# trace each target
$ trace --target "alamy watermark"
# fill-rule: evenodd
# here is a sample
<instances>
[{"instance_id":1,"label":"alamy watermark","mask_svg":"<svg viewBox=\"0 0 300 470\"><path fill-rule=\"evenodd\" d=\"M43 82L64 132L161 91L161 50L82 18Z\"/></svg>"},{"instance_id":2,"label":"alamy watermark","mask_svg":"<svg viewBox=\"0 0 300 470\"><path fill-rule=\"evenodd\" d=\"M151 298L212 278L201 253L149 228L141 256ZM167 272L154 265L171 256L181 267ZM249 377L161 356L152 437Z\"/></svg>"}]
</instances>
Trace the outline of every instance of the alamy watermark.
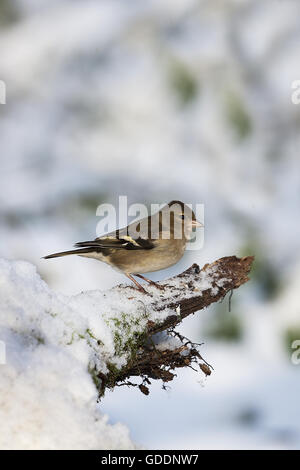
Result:
<instances>
[{"instance_id":1,"label":"alamy watermark","mask_svg":"<svg viewBox=\"0 0 300 470\"><path fill-rule=\"evenodd\" d=\"M0 104L6 104L6 85L4 81L2 80L0 80Z\"/></svg>"},{"instance_id":2,"label":"alamy watermark","mask_svg":"<svg viewBox=\"0 0 300 470\"><path fill-rule=\"evenodd\" d=\"M163 239L180 239L185 237L187 241L186 250L198 250L202 248L204 244L204 230L202 229L204 225L204 204L189 204L176 201L170 206L166 203L160 204L151 204L149 209L145 204L139 203L132 204L128 206L127 196L119 196L118 207L111 204L102 204L98 206L96 213L101 219L97 225L96 233L99 238L107 233L115 231L117 227L123 228L127 227L126 233L122 232L122 236L126 238L135 240L140 238Z\"/></svg>"},{"instance_id":3,"label":"alamy watermark","mask_svg":"<svg viewBox=\"0 0 300 470\"><path fill-rule=\"evenodd\" d=\"M291 95L291 99L292 103L297 105L300 104L300 80L294 80L291 85L292 90L294 90Z\"/></svg>"},{"instance_id":4,"label":"alamy watermark","mask_svg":"<svg viewBox=\"0 0 300 470\"><path fill-rule=\"evenodd\" d=\"M6 364L6 346L5 342L0 340L0 365L2 365Z\"/></svg>"},{"instance_id":5,"label":"alamy watermark","mask_svg":"<svg viewBox=\"0 0 300 470\"><path fill-rule=\"evenodd\" d=\"M294 340L291 345L291 348L296 351L294 351L291 356L291 362L295 365L299 365L300 363L300 339L297 340Z\"/></svg>"}]
</instances>

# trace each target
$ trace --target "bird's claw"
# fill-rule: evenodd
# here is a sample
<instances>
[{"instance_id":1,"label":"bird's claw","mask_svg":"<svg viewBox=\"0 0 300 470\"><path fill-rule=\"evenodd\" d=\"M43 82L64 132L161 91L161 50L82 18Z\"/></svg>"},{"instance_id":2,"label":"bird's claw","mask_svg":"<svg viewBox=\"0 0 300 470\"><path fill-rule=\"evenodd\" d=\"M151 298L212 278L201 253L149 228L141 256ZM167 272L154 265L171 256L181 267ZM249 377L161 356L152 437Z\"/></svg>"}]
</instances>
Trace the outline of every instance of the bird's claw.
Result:
<instances>
[{"instance_id":1,"label":"bird's claw","mask_svg":"<svg viewBox=\"0 0 300 470\"><path fill-rule=\"evenodd\" d=\"M157 282L152 281L151 280L150 285L152 285L159 289L160 290L164 290L165 288L164 286L156 283Z\"/></svg>"}]
</instances>

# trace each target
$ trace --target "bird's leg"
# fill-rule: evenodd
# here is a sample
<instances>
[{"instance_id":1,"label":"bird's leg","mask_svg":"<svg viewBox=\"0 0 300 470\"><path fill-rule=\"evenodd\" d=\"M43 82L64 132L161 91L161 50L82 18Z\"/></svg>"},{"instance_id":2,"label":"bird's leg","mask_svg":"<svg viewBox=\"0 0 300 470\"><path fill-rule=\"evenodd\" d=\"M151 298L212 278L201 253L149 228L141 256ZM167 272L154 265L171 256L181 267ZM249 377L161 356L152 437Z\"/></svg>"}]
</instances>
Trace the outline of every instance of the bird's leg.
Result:
<instances>
[{"instance_id":1,"label":"bird's leg","mask_svg":"<svg viewBox=\"0 0 300 470\"><path fill-rule=\"evenodd\" d=\"M140 274L136 274L134 275L144 280L150 284L155 286L155 287L159 289L164 290L164 287L151 280Z\"/></svg>"},{"instance_id":2,"label":"bird's leg","mask_svg":"<svg viewBox=\"0 0 300 470\"><path fill-rule=\"evenodd\" d=\"M147 294L146 290L143 288L141 284L139 284L137 280L133 278L130 274L124 274L133 282L134 282L138 289L142 292L146 294Z\"/></svg>"}]
</instances>

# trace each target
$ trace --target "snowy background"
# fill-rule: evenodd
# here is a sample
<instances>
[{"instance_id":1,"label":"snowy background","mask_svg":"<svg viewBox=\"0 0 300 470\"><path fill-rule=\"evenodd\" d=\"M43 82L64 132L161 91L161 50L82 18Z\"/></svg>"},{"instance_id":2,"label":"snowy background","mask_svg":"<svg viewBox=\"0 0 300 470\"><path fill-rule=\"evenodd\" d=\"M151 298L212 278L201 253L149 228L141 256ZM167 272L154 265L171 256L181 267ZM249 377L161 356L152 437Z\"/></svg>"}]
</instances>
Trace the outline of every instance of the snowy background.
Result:
<instances>
[{"instance_id":1,"label":"snowy background","mask_svg":"<svg viewBox=\"0 0 300 470\"><path fill-rule=\"evenodd\" d=\"M33 262L52 292L68 297L88 290L109 288L126 280L106 265L75 257L47 261L39 259L46 254L70 248L74 242L96 236L96 207L103 202L117 203L119 195L128 195L128 202L159 203L175 199L205 204L205 244L201 252L189 251L177 267L152 275L153 279L164 279L196 262L202 265L221 256L254 254L257 260L249 283L235 292L230 313L227 299L188 320L181 330L196 342L204 342L201 352L216 370L206 381L192 371L180 371L167 392L155 383L148 398L136 390L117 389L96 406L89 376L80 370L76 387L68 380L59 394L64 369L74 367L75 382L77 362L66 353L58 367L54 348L24 358L22 344L17 344L7 354L7 365L0 365L1 435L6 435L0 446L55 447L99 448L141 446L151 448L300 448L300 367L291 362L293 340L300 339L300 227L299 220L300 182L299 148L300 106L292 103L292 81L299 79L300 5L297 0L186 0L145 1L91 0L80 1L2 0L0 7L0 78L7 86L6 105L0 105L0 258ZM16 317L28 276L31 289L40 282L27 264L1 264L2 309L0 341L18 328L8 315ZM48 375L40 376L41 364L48 364L55 393L44 393L50 383ZM48 411L57 403L57 420L47 421ZM87 401L91 401L81 433L79 427ZM39 399L38 380L43 399L35 413L32 407ZM31 379L26 368L30 364L38 369ZM69 440L59 440L66 430L73 431ZM31 312L25 302L24 312Z\"/></svg>"}]
</instances>

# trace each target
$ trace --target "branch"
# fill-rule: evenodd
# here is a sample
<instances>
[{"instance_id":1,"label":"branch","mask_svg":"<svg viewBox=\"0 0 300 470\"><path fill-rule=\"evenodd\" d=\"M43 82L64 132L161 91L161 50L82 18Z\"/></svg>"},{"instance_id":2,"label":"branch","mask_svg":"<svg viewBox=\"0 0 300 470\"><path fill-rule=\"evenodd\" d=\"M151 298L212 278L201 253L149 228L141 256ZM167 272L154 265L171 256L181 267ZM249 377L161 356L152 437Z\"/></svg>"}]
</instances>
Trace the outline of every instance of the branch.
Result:
<instances>
[{"instance_id":1,"label":"branch","mask_svg":"<svg viewBox=\"0 0 300 470\"><path fill-rule=\"evenodd\" d=\"M206 375L210 375L212 367L203 359L199 352L199 346L175 331L175 327L181 323L185 317L214 303L225 297L227 293L247 282L254 258L253 256L241 258L232 256L222 258L211 264L206 264L201 270L196 263L182 273L159 284L163 289L162 291L152 286L148 288L149 294L143 296L130 286L117 286L118 293L125 298L135 300L143 304L147 321L143 334L134 334L130 339L130 348L126 342L123 351L130 349L129 358L125 366L118 370L113 364L107 364L109 372L105 374L101 373L97 375L100 397L104 394L105 389L117 386L138 386L143 393L147 395L149 390L150 379L156 380L161 379L164 384L172 380L175 376L174 369L184 367L189 367L195 370L200 370ZM138 377L143 380L139 385L128 380L133 377ZM133 307L138 304L133 302Z\"/></svg>"}]
</instances>

